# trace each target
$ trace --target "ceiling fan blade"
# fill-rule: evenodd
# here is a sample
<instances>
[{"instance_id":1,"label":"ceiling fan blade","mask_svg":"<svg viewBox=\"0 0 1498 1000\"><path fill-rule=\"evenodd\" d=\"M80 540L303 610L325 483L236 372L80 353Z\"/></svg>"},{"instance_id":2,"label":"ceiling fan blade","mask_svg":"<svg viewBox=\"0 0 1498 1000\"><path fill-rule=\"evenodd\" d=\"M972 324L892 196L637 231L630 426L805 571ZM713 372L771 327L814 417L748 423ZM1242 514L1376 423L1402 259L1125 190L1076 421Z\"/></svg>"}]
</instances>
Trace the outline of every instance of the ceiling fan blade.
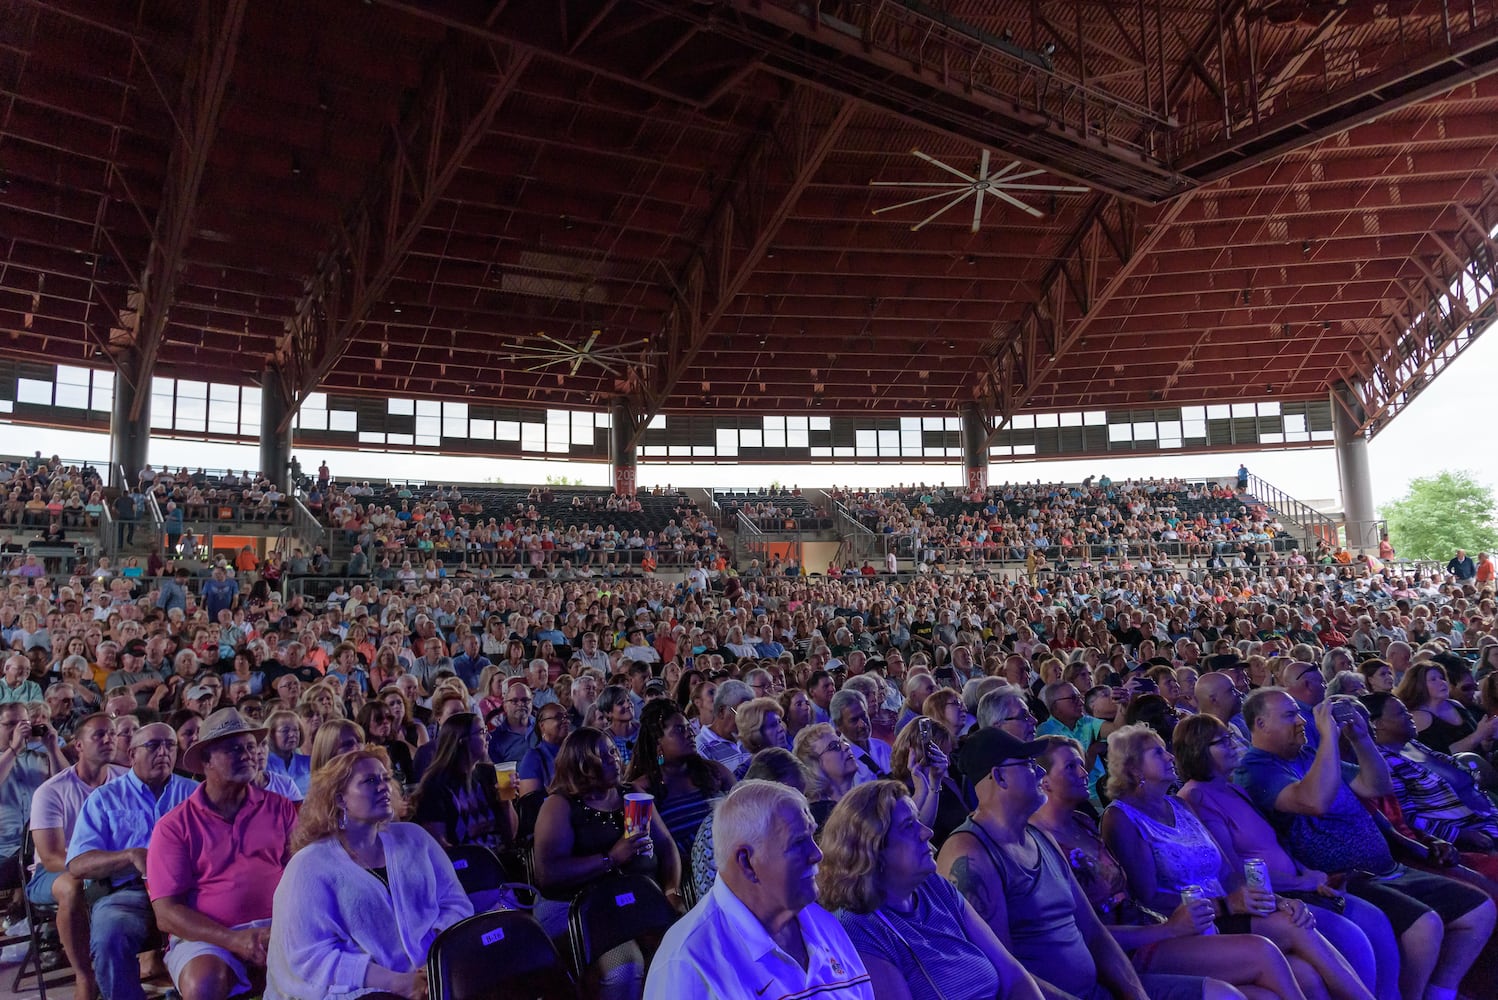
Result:
<instances>
[{"instance_id":1,"label":"ceiling fan blade","mask_svg":"<svg viewBox=\"0 0 1498 1000\"><path fill-rule=\"evenodd\" d=\"M980 228L985 190L980 188L976 193L971 228L971 233L977 233Z\"/></svg>"},{"instance_id":2,"label":"ceiling fan blade","mask_svg":"<svg viewBox=\"0 0 1498 1000\"><path fill-rule=\"evenodd\" d=\"M1025 172L1008 175L1006 179L1006 187L1008 182L1021 180L1030 177L1045 173L1040 169L1033 169Z\"/></svg>"},{"instance_id":3,"label":"ceiling fan blade","mask_svg":"<svg viewBox=\"0 0 1498 1000\"><path fill-rule=\"evenodd\" d=\"M992 190L996 196L1008 202L1036 218L1042 217L1042 212L1018 199L1011 196L1002 189L996 189Z\"/></svg>"},{"instance_id":4,"label":"ceiling fan blade","mask_svg":"<svg viewBox=\"0 0 1498 1000\"><path fill-rule=\"evenodd\" d=\"M943 187L947 188L968 187L971 183L952 181L954 182L931 181L901 182L870 181L870 186L879 187L911 186L918 187Z\"/></svg>"},{"instance_id":5,"label":"ceiling fan blade","mask_svg":"<svg viewBox=\"0 0 1498 1000\"><path fill-rule=\"evenodd\" d=\"M1073 193L1085 193L1089 191L1087 187L1080 186L1033 184L1006 184L1002 186L1007 190L1020 190Z\"/></svg>"},{"instance_id":6,"label":"ceiling fan blade","mask_svg":"<svg viewBox=\"0 0 1498 1000\"><path fill-rule=\"evenodd\" d=\"M913 149L912 154L919 158L961 178L971 183L975 183L976 179L939 160L924 153L917 149Z\"/></svg>"},{"instance_id":7,"label":"ceiling fan blade","mask_svg":"<svg viewBox=\"0 0 1498 1000\"><path fill-rule=\"evenodd\" d=\"M873 210L872 214L877 215L897 209L937 199L951 196L954 192L949 189L937 193L898 204L884 207L879 209ZM960 198L972 193L974 189L968 185L963 185L957 197Z\"/></svg>"},{"instance_id":8,"label":"ceiling fan blade","mask_svg":"<svg viewBox=\"0 0 1498 1000\"><path fill-rule=\"evenodd\" d=\"M989 176L989 180L996 180L1004 177L1022 165L1020 161L1015 160L1010 162Z\"/></svg>"},{"instance_id":9,"label":"ceiling fan blade","mask_svg":"<svg viewBox=\"0 0 1498 1000\"><path fill-rule=\"evenodd\" d=\"M979 171L978 174L979 179L988 179L989 176L988 171L990 160L990 152L986 148L981 151Z\"/></svg>"},{"instance_id":10,"label":"ceiling fan blade","mask_svg":"<svg viewBox=\"0 0 1498 1000\"><path fill-rule=\"evenodd\" d=\"M973 189L969 189L964 191L945 205L940 208L925 219L911 227L911 232L917 232L926 225L958 204L962 200L974 193Z\"/></svg>"}]
</instances>

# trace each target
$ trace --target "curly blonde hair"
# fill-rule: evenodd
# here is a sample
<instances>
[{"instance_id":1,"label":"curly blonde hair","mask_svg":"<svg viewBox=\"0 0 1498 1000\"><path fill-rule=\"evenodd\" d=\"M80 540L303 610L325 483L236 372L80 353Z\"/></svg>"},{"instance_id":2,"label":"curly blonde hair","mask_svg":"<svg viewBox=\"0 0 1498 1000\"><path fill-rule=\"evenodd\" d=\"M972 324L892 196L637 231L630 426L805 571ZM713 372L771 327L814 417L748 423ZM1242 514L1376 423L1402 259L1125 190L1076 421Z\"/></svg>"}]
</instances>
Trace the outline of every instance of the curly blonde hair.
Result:
<instances>
[{"instance_id":1,"label":"curly blonde hair","mask_svg":"<svg viewBox=\"0 0 1498 1000\"><path fill-rule=\"evenodd\" d=\"M338 800L351 778L355 767L365 759L376 759L388 769L392 767L388 753L381 747L368 747L334 757L313 773L309 788L298 814L298 822L292 839L291 848L294 853L307 845L338 834L341 809Z\"/></svg>"},{"instance_id":2,"label":"curly blonde hair","mask_svg":"<svg viewBox=\"0 0 1498 1000\"><path fill-rule=\"evenodd\" d=\"M883 867L881 855L891 829L896 803L911 795L902 783L891 780L876 780L856 787L844 796L832 812L819 839L819 845L824 855L816 877L819 904L830 910L846 909L861 914L872 912L883 904L883 895L879 882L879 874Z\"/></svg>"},{"instance_id":3,"label":"curly blonde hair","mask_svg":"<svg viewBox=\"0 0 1498 1000\"><path fill-rule=\"evenodd\" d=\"M1108 741L1108 768L1106 789L1109 799L1117 799L1138 789L1142 757L1154 743L1165 744L1158 733L1146 724L1137 723L1122 727L1110 735Z\"/></svg>"}]
</instances>

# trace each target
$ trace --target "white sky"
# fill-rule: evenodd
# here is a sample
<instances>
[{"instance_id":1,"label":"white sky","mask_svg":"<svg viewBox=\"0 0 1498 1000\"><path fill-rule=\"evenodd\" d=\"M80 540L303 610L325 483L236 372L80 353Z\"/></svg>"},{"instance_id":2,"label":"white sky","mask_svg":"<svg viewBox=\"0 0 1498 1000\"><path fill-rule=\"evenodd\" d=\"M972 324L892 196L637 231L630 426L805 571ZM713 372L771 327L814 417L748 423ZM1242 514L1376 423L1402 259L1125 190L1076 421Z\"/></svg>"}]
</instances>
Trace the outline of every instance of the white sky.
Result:
<instances>
[{"instance_id":1,"label":"white sky","mask_svg":"<svg viewBox=\"0 0 1498 1000\"><path fill-rule=\"evenodd\" d=\"M1467 469L1488 486L1498 486L1498 444L1491 437L1498 378L1498 332L1478 339L1369 445L1374 500L1379 506L1403 494L1410 479L1448 470ZM1105 473L1115 479L1160 476L1227 476L1244 460L1251 471L1295 497L1308 502L1338 502L1339 488L1334 450L1326 447L1293 451L1225 452L1218 456L1163 455L1071 461L995 463L990 468L990 483L1018 480L1073 481ZM642 464L638 471L639 486L756 487L775 482L812 487L842 485L875 487L901 483L958 484L963 480L960 465L915 465L847 464L806 466ZM604 464L453 457L376 452L302 452L298 456L310 473L326 458L336 477L401 478L469 482L498 478L508 483L540 483L547 475L564 475L600 487L611 480ZM9 443L0 452L58 454L67 459L89 459L101 465L108 455L107 435L10 425ZM214 468L259 466L255 447L153 438L150 455L153 464Z\"/></svg>"}]
</instances>

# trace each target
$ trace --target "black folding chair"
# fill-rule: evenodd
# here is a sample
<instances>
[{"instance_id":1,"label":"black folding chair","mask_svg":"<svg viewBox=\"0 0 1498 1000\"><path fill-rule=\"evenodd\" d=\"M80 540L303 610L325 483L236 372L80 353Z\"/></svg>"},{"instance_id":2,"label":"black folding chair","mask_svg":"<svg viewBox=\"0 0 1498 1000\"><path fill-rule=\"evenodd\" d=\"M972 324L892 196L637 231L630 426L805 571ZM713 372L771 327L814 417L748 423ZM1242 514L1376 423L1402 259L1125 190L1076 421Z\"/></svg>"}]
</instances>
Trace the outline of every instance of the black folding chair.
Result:
<instances>
[{"instance_id":1,"label":"black folding chair","mask_svg":"<svg viewBox=\"0 0 1498 1000\"><path fill-rule=\"evenodd\" d=\"M660 887L651 879L642 875L619 875L587 884L572 900L569 911L569 932L574 969L580 980L586 982L588 969L603 955L621 945L631 942L639 943L648 963L666 930L677 920L677 914Z\"/></svg>"},{"instance_id":2,"label":"black folding chair","mask_svg":"<svg viewBox=\"0 0 1498 1000\"><path fill-rule=\"evenodd\" d=\"M508 852L502 857L482 845L456 845L446 849L460 883L473 904L477 913L493 909L512 894L514 901L525 907L533 906L536 894L530 883L523 857Z\"/></svg>"},{"instance_id":3,"label":"black folding chair","mask_svg":"<svg viewBox=\"0 0 1498 1000\"><path fill-rule=\"evenodd\" d=\"M542 927L530 916L520 911L495 911L472 916L443 931L432 944L427 962L428 988L432 1000L577 1000L578 992L568 968Z\"/></svg>"},{"instance_id":4,"label":"black folding chair","mask_svg":"<svg viewBox=\"0 0 1498 1000\"><path fill-rule=\"evenodd\" d=\"M47 1000L47 974L59 970L67 970L71 979L70 965L61 944L56 925L58 909L56 905L33 904L24 884L20 890L24 902L25 916L29 926L30 947L18 967L11 988L13 992L20 992L22 982L29 976L34 977L40 1000ZM23 865L34 856L34 842L29 826L24 827L20 857ZM67 980L51 983L55 987L65 985Z\"/></svg>"}]
</instances>

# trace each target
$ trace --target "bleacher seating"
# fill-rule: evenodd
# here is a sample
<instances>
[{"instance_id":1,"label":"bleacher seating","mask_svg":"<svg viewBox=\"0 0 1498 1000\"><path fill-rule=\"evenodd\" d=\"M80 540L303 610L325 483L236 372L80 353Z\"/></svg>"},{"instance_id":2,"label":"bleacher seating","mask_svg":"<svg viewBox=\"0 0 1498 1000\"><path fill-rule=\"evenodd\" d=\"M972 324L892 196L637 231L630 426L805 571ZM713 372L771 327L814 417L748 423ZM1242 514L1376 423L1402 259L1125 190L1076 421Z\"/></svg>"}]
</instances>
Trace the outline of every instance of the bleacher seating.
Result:
<instances>
[{"instance_id":1,"label":"bleacher seating","mask_svg":"<svg viewBox=\"0 0 1498 1000\"><path fill-rule=\"evenodd\" d=\"M872 531L893 537L899 554L946 562L1024 561L1030 549L1038 549L1051 562L1126 557L1208 559L1249 548L1271 558L1294 551L1299 544L1271 510L1250 494L1238 494L1231 486L1209 482L1151 481L1102 485L1034 484L995 486L976 496L941 488L905 488L871 492L833 491L851 515Z\"/></svg>"},{"instance_id":2,"label":"bleacher seating","mask_svg":"<svg viewBox=\"0 0 1498 1000\"><path fill-rule=\"evenodd\" d=\"M764 531L826 531L834 527L835 521L829 512L816 507L798 493L772 492L724 491L714 491L714 498L725 518L740 514L756 527Z\"/></svg>"}]
</instances>

